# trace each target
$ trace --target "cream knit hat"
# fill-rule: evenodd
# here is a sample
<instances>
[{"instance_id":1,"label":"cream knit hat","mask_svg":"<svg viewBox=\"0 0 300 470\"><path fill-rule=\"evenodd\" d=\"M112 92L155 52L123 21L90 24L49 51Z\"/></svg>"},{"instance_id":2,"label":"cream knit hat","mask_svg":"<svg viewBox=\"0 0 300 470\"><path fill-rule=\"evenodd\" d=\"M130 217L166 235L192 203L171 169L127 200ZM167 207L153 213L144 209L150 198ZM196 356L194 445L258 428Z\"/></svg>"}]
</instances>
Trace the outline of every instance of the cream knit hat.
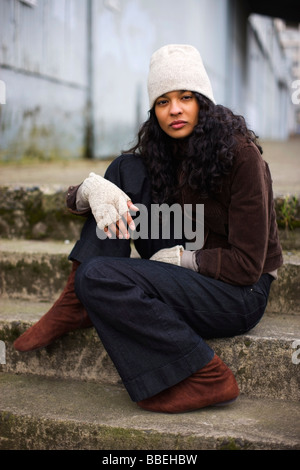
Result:
<instances>
[{"instance_id":1,"label":"cream knit hat","mask_svg":"<svg viewBox=\"0 0 300 470\"><path fill-rule=\"evenodd\" d=\"M195 47L188 45L180 45L173 44L164 46L152 54L148 78L148 89L150 109L152 108L157 98L165 93L177 90L187 90L201 93L215 103L212 90L211 84L205 69L200 55Z\"/></svg>"}]
</instances>

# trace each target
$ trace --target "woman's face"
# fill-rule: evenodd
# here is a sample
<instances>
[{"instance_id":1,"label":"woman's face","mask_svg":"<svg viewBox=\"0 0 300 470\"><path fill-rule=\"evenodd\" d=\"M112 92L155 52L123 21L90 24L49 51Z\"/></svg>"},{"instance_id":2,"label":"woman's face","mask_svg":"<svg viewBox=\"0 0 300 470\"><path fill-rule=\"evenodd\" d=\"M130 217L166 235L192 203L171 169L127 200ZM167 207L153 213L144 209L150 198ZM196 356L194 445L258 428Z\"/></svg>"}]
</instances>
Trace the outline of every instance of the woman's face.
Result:
<instances>
[{"instance_id":1,"label":"woman's face","mask_svg":"<svg viewBox=\"0 0 300 470\"><path fill-rule=\"evenodd\" d=\"M178 91L169 92L159 97L155 102L155 113L159 124L162 130L168 135L173 138L178 139L184 138L190 135L198 121L199 105L194 93L189 91Z\"/></svg>"}]
</instances>

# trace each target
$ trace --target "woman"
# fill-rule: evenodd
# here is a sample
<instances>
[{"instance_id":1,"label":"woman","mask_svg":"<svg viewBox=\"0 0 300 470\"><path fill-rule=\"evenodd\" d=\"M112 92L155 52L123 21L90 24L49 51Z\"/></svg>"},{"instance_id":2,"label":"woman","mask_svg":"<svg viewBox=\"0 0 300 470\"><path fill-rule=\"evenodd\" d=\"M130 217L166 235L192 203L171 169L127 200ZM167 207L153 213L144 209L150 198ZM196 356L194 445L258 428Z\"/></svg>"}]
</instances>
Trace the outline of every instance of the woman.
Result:
<instances>
[{"instance_id":1,"label":"woman","mask_svg":"<svg viewBox=\"0 0 300 470\"><path fill-rule=\"evenodd\" d=\"M167 45L155 52L151 59L148 82L150 114L139 133L136 146L112 162L104 179L92 173L81 185L70 188L67 200L69 208L75 213L89 215L80 237L70 255L74 266L65 290L49 312L15 342L16 349L25 351L46 345L72 329L93 324L115 365L132 400L146 410L174 413L193 410L208 406L228 403L237 398L239 390L232 372L205 342L206 338L227 337L245 333L259 322L266 307L270 287L283 260L277 232L270 173L254 134L248 130L242 117L234 115L229 109L215 104L210 82L198 52L194 47L186 45ZM163 204L181 204L183 219L186 207L192 207L192 216L197 224L198 205L204 204L204 244L188 250L186 233L178 235L174 220L170 218L170 236L153 237L154 216L151 207ZM134 237L139 207L145 210L149 236ZM130 258L130 233L142 259ZM163 215L159 219L160 230L165 222Z\"/></svg>"}]
</instances>

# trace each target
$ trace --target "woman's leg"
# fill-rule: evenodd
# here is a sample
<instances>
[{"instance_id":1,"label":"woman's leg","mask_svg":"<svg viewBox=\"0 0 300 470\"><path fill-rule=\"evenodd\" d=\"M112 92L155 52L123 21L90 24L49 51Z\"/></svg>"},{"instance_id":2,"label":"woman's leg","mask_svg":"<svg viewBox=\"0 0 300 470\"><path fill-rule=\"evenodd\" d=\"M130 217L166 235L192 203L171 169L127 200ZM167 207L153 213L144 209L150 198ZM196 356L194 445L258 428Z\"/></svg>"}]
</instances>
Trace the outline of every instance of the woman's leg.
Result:
<instances>
[{"instance_id":1,"label":"woman's leg","mask_svg":"<svg viewBox=\"0 0 300 470\"><path fill-rule=\"evenodd\" d=\"M130 240L120 239L109 239L99 235L94 217L90 214L83 227L80 238L76 243L69 256L72 263L72 269L62 293L48 312L34 325L18 338L14 343L15 349L24 352L40 348L51 344L54 340L75 329L93 326L86 311L76 295L74 288L74 278L77 267L83 262L98 256L119 257L129 257L131 250ZM126 192L134 203L139 203L150 210L151 198L150 184L144 165L141 159L132 155L116 158L108 168L105 177ZM153 240L149 237L142 240L136 240L136 247L141 257L148 258L159 249L177 243L172 238L168 240Z\"/></svg>"},{"instance_id":2,"label":"woman's leg","mask_svg":"<svg viewBox=\"0 0 300 470\"><path fill-rule=\"evenodd\" d=\"M94 217L91 215L86 221L81 233L80 239L75 245L68 258L72 261L72 268L66 284L61 294L47 313L35 324L23 333L14 343L15 349L24 352L41 348L51 344L54 340L75 329L93 326L82 304L76 295L74 288L74 279L76 270L82 261L90 259L94 257L104 255L109 256L130 257L130 241L126 240L115 240L103 239L99 234ZM121 183L120 166L117 159L107 171L107 178L116 183ZM133 186L133 181L129 174L123 176L124 181L131 181ZM138 167L132 163L131 167Z\"/></svg>"},{"instance_id":3,"label":"woman's leg","mask_svg":"<svg viewBox=\"0 0 300 470\"><path fill-rule=\"evenodd\" d=\"M91 327L92 323L88 316L86 311L76 295L74 288L74 280L76 271L80 263L74 261L72 265L72 269L62 293L47 313L42 316L40 320L27 330L13 343L16 350L23 352L31 351L51 344L54 340L75 329Z\"/></svg>"},{"instance_id":4,"label":"woman's leg","mask_svg":"<svg viewBox=\"0 0 300 470\"><path fill-rule=\"evenodd\" d=\"M75 285L77 294L87 311L105 347L113 361L132 399L139 402L155 395L183 381L208 365L214 358L214 353L202 338L231 336L242 333L251 327L249 322L257 322L266 305L266 296L260 292L251 299L246 288L232 286L203 276L190 270L172 265L148 260L108 258L100 257L84 264L78 269ZM216 381L220 383L223 392L224 386L216 375ZM231 386L237 392L235 380ZM228 374L226 366L221 375ZM222 362L218 367L224 367Z\"/></svg>"},{"instance_id":5,"label":"woman's leg","mask_svg":"<svg viewBox=\"0 0 300 470\"><path fill-rule=\"evenodd\" d=\"M119 256L128 257L130 254L130 242L127 240L98 240L98 244L93 244L96 231L96 224L94 218L90 217L87 221L83 229L80 242L77 242L69 257L72 262L72 267L65 286L61 294L47 313L42 316L40 320L27 330L13 343L16 350L23 352L39 349L46 346L67 333L76 329L91 327L93 325L85 309L75 293L74 285L74 281L76 270L83 260L87 260L104 253L107 256Z\"/></svg>"}]
</instances>

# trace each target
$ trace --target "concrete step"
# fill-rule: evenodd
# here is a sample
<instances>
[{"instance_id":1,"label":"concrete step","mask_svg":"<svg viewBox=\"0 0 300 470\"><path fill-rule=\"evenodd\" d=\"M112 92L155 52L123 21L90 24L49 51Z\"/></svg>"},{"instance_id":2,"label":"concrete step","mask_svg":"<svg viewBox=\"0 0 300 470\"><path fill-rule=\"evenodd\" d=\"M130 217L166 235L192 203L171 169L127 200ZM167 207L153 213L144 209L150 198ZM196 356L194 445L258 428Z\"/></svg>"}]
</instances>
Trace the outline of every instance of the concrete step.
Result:
<instances>
[{"instance_id":1,"label":"concrete step","mask_svg":"<svg viewBox=\"0 0 300 470\"><path fill-rule=\"evenodd\" d=\"M71 264L67 258L73 246L69 240L61 241L49 240L45 241L29 240L16 240L0 239L0 294L2 298L18 298L30 300L47 301L52 301L60 294L71 269ZM134 246L132 246L132 256L138 256Z\"/></svg>"},{"instance_id":2,"label":"concrete step","mask_svg":"<svg viewBox=\"0 0 300 470\"><path fill-rule=\"evenodd\" d=\"M65 201L67 188L63 190L56 190L44 188L36 186L30 187L2 187L0 189L0 211L1 215L0 226L0 237L5 238L35 239L39 240L51 238L55 240L76 239L84 222L84 218L73 215L67 210Z\"/></svg>"},{"instance_id":3,"label":"concrete step","mask_svg":"<svg viewBox=\"0 0 300 470\"><path fill-rule=\"evenodd\" d=\"M265 314L260 323L249 333L232 338L216 339L207 341L218 355L224 360L233 371L238 381L241 392L250 397L261 397L295 401L300 401L300 315L280 315ZM116 385L122 382L112 362L106 352L94 328L82 329L71 332L59 339L49 346L36 351L23 353L16 351L13 347L13 341L32 324L36 322L47 310L52 304L9 300L2 300L1 304L0 325L0 339L5 350L6 358L5 364L0 365L0 371L20 374L26 374L60 378L65 378Z\"/></svg>"},{"instance_id":4,"label":"concrete step","mask_svg":"<svg viewBox=\"0 0 300 470\"><path fill-rule=\"evenodd\" d=\"M66 259L73 245L68 241L63 242L55 241L15 240L0 239L0 294L2 298L11 298L53 302L59 295L64 285L72 264ZM300 280L300 252L295 250L292 252L284 251L284 265L280 268L278 281L273 282L268 305L268 311L280 314L300 314L300 294L299 290ZM132 257L138 257L137 252L132 245Z\"/></svg>"},{"instance_id":5,"label":"concrete step","mask_svg":"<svg viewBox=\"0 0 300 470\"><path fill-rule=\"evenodd\" d=\"M19 183L6 186L0 186L0 211L1 215L0 226L0 238L17 238L43 240L51 238L56 240L75 239L79 237L80 231L84 222L84 218L72 215L67 211L65 201L68 183L61 185L23 185ZM296 194L295 202L286 201L284 197L279 196L275 198L275 207L282 245L285 249L300 249L300 204ZM72 184L78 184L82 179L82 175L80 179L75 178ZM293 229L285 230L288 225ZM89 173L83 172L84 178Z\"/></svg>"},{"instance_id":6,"label":"concrete step","mask_svg":"<svg viewBox=\"0 0 300 470\"><path fill-rule=\"evenodd\" d=\"M300 450L300 403L270 399L252 399L242 395L232 405L224 407L211 407L188 413L171 415L167 414L146 412L133 403L124 389L115 385L49 378L1 373L0 378L1 395L0 414L0 450L21 450L146 450L150 460L154 450L174 451L174 455L179 450L191 451L199 459L198 450ZM100 464L105 463L99 454ZM148 458L143 453L141 458Z\"/></svg>"}]
</instances>

